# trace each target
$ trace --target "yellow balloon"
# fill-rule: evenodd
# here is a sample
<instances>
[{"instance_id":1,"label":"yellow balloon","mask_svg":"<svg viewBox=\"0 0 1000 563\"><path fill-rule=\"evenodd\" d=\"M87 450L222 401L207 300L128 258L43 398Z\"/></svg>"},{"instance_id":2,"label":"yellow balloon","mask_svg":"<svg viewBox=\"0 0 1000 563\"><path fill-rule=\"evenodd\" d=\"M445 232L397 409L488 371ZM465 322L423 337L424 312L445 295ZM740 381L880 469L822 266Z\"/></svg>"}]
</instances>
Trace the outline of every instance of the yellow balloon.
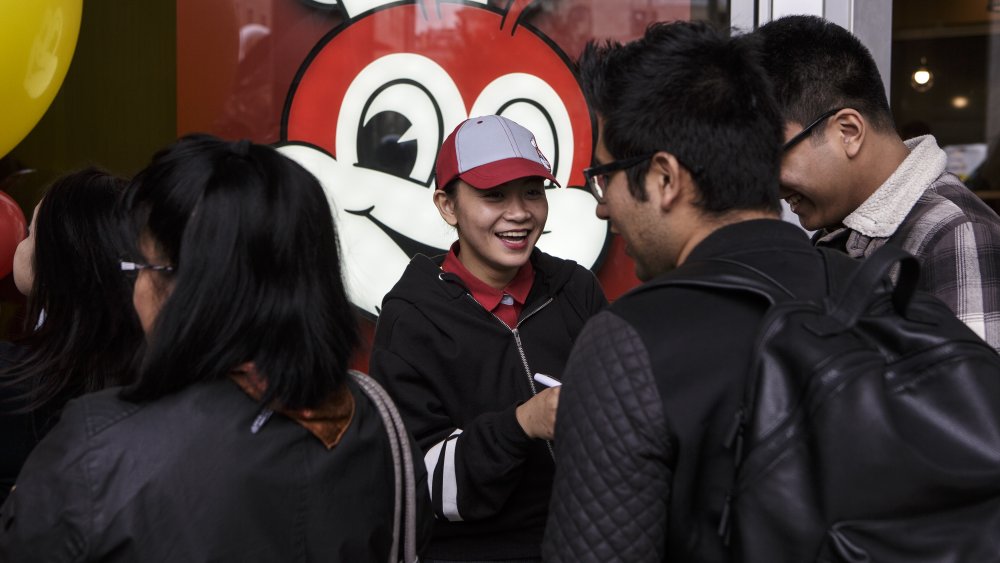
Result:
<instances>
[{"instance_id":1,"label":"yellow balloon","mask_svg":"<svg viewBox=\"0 0 1000 563\"><path fill-rule=\"evenodd\" d=\"M78 40L83 0L0 0L0 157L6 154L28 134L41 118L59 90L70 64Z\"/></svg>"}]
</instances>

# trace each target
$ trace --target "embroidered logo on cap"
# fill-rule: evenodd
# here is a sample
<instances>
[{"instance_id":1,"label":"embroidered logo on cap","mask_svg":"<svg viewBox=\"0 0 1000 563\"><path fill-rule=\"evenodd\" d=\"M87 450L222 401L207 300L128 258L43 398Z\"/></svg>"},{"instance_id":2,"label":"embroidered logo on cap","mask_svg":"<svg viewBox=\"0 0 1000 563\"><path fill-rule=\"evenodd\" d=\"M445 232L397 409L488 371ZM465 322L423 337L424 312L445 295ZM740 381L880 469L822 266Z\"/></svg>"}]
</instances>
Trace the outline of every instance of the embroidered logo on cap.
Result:
<instances>
[{"instance_id":1,"label":"embroidered logo on cap","mask_svg":"<svg viewBox=\"0 0 1000 563\"><path fill-rule=\"evenodd\" d=\"M532 137L531 143L535 150L539 159L545 168L551 172L552 168L549 162L544 155L538 146L536 140Z\"/></svg>"}]
</instances>

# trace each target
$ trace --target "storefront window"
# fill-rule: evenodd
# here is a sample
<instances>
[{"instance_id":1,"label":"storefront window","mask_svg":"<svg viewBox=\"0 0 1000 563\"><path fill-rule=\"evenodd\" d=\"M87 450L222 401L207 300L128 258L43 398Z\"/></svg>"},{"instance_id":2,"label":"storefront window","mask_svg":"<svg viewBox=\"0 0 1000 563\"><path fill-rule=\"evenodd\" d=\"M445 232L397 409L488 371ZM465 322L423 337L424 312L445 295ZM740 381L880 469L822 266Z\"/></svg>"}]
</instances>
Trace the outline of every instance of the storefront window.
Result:
<instances>
[{"instance_id":1,"label":"storefront window","mask_svg":"<svg viewBox=\"0 0 1000 563\"><path fill-rule=\"evenodd\" d=\"M948 169L960 177L988 203L996 209L1000 203L1000 161L996 152L1000 146L1000 35L1000 3L968 0L960 2L909 1L895 0L893 12L891 103L897 127L904 138L931 133L948 154Z\"/></svg>"}]
</instances>

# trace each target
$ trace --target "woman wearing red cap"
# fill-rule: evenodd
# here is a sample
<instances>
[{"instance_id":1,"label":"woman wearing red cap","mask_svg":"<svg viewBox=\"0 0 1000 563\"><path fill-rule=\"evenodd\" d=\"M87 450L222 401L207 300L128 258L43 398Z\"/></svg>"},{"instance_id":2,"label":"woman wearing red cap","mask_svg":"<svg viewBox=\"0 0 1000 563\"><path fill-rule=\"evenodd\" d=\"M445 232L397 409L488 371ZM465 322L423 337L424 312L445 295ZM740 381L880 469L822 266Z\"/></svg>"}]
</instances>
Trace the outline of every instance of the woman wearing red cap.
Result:
<instances>
[{"instance_id":1,"label":"woman wearing red cap","mask_svg":"<svg viewBox=\"0 0 1000 563\"><path fill-rule=\"evenodd\" d=\"M608 303L593 273L573 262L548 255L534 248L544 228L548 212L544 183L556 181L531 132L503 116L485 116L466 120L446 139L437 157L435 203L445 221L456 228L458 239L447 254L433 258L417 254L383 302L371 360L371 371L393 395L408 426L423 451L436 517L434 537L425 557L432 561L538 561L554 469L551 448L559 391L534 381L536 372L559 378L575 338L587 319Z\"/></svg>"}]
</instances>

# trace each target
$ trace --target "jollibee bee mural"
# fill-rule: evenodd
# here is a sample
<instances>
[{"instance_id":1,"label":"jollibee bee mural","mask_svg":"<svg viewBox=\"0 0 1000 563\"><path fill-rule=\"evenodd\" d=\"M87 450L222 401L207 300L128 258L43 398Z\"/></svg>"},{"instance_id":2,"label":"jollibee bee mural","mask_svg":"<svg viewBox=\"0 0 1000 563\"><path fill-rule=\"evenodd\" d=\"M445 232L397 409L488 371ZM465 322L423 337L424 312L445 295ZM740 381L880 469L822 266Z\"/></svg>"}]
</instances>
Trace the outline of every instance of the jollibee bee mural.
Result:
<instances>
[{"instance_id":1,"label":"jollibee bee mural","mask_svg":"<svg viewBox=\"0 0 1000 563\"><path fill-rule=\"evenodd\" d=\"M564 188L548 190L550 217L538 247L547 252L574 260L594 270L610 300L639 284L621 238L610 236L607 225L594 217L595 201L582 186L582 169L590 165L596 130L571 67L588 39L628 41L640 35L650 21L691 19L692 3L688 0L654 2L643 0L406 0L388 3L382 0L177 0L177 135L199 132L276 144L322 179L338 224L349 292L369 322L377 316L382 294L395 283L412 253L442 253L457 236L435 211L431 198L435 185L432 170L439 144L457 123L474 114L500 113L530 128ZM356 367L364 370L366 353L361 349ZM362 322L361 328L369 337L375 323Z\"/></svg>"},{"instance_id":2,"label":"jollibee bee mural","mask_svg":"<svg viewBox=\"0 0 1000 563\"><path fill-rule=\"evenodd\" d=\"M608 242L608 225L594 216L595 201L583 187L582 169L590 164L594 130L584 98L567 58L551 40L521 20L530 1L515 0L502 9L482 1L429 0L393 2L341 1L348 19L321 39L298 70L285 103L281 125L281 150L315 174L324 186L338 226L348 292L356 307L376 317L380 302L415 253L438 254L446 251L456 235L441 219L432 202L434 161L443 139L465 118L499 113L531 129L562 187L547 190L550 210L546 228L538 244L542 250L592 268L598 266Z\"/></svg>"}]
</instances>

